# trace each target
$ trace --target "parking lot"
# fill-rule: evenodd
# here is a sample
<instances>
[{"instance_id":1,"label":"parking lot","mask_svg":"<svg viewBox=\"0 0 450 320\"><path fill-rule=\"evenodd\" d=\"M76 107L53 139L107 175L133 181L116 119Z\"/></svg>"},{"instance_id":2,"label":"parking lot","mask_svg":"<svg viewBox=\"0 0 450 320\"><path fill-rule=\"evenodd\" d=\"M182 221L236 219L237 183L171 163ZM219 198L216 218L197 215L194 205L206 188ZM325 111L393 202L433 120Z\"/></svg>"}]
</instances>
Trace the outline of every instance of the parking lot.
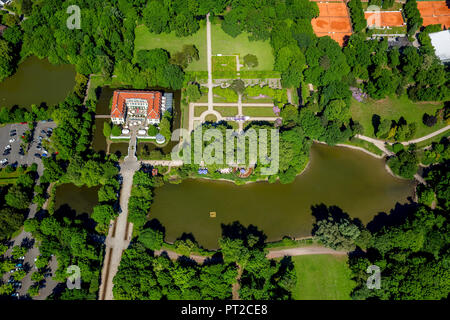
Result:
<instances>
[{"instance_id":1,"label":"parking lot","mask_svg":"<svg viewBox=\"0 0 450 320\"><path fill-rule=\"evenodd\" d=\"M45 141L51 137L53 129L57 126L55 122L41 121L36 126L33 132L32 140L29 146L28 150L24 150L23 154L19 153L23 142L22 137L29 128L28 124L11 124L0 128L0 161L6 161L0 167L4 167L10 164L23 165L30 165L37 162L39 176L43 174L42 156L51 156L44 147ZM31 234L22 230L22 232L10 241L10 247L4 256L11 257L12 246L18 245L30 248L22 259L15 259L16 269L24 269L28 274L20 281L16 281L11 278L11 272L8 272L3 275L3 283L10 283L14 286L15 291L11 297L21 298L26 297L29 287L34 283L31 279L31 275L35 269L34 264L35 260L39 254L39 250L36 246ZM51 277L56 267L56 259L52 259L45 273L45 285L40 291L40 295L34 299L44 299L50 294L57 284ZM36 213L37 208L37 204L31 204L30 209L28 214L28 218L33 218Z\"/></svg>"},{"instance_id":2,"label":"parking lot","mask_svg":"<svg viewBox=\"0 0 450 320\"><path fill-rule=\"evenodd\" d=\"M49 156L49 154L42 145L42 142L49 138L52 134L52 130L57 126L54 122L42 121L37 123L36 127L33 132L32 141L29 146L29 149L21 151L21 145L23 142L22 137L29 128L27 124L10 124L0 128L0 167L4 167L10 164L12 164L20 166L25 164L29 166L33 163L37 163L39 168L39 174L42 174L42 169L40 158L44 156Z\"/></svg>"}]
</instances>

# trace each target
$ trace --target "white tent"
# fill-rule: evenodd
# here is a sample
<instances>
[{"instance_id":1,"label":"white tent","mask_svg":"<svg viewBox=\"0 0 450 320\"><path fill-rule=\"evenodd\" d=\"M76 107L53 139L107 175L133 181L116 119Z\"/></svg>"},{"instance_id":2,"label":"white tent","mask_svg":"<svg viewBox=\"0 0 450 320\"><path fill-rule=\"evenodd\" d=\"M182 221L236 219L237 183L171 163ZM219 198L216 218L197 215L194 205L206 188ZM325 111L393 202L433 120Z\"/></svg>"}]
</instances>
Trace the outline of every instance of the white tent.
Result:
<instances>
[{"instance_id":1,"label":"white tent","mask_svg":"<svg viewBox=\"0 0 450 320\"><path fill-rule=\"evenodd\" d=\"M450 30L445 30L438 32L429 34L431 41L432 44L435 49L436 56L443 62L450 62Z\"/></svg>"}]
</instances>

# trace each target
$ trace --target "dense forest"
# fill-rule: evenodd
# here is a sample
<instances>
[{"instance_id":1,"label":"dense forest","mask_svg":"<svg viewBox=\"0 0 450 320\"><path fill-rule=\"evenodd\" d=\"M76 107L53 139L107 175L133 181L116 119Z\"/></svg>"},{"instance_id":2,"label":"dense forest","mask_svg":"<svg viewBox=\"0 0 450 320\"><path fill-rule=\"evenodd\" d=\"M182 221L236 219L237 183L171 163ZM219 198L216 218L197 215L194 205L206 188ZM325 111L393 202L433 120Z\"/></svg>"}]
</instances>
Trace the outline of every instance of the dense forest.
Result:
<instances>
[{"instance_id":1,"label":"dense forest","mask_svg":"<svg viewBox=\"0 0 450 320\"><path fill-rule=\"evenodd\" d=\"M125 252L117 274L114 278L114 286L113 290L115 299L138 300L152 300L167 299L171 300L232 299L232 285L238 282L240 288L238 292L241 299L250 300L261 300L290 299L292 290L296 283L296 276L291 259L284 259L280 261L270 260L265 257L264 246L265 235L253 226L245 227L236 222L232 224L223 226L223 237L219 240L220 250L200 265L184 255L174 261L164 254L157 256L154 250L160 249L163 236L155 237L156 231L147 226Z\"/></svg>"}]
</instances>

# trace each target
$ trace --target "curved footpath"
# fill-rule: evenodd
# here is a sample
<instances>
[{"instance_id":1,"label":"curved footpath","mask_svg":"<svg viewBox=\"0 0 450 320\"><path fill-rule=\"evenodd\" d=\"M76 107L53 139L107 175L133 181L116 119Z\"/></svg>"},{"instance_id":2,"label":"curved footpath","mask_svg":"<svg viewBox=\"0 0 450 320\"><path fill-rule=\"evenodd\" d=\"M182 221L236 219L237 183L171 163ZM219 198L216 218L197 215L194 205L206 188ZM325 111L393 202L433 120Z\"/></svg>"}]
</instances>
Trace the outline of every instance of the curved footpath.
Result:
<instances>
[{"instance_id":1,"label":"curved footpath","mask_svg":"<svg viewBox=\"0 0 450 320\"><path fill-rule=\"evenodd\" d=\"M266 256L268 259L281 258L285 256L291 256L314 255L330 254L335 255L345 255L348 253L345 251L338 251L328 248L321 246L313 245L315 246L300 247L296 248L276 249L269 249ZM162 249L154 252L156 256L166 253L170 259L175 260L184 255L182 255L170 250ZM201 264L210 257L198 255L190 255L189 258L200 264Z\"/></svg>"},{"instance_id":2,"label":"curved footpath","mask_svg":"<svg viewBox=\"0 0 450 320\"><path fill-rule=\"evenodd\" d=\"M386 143L392 145L393 143L383 140L377 139L362 135L358 134L354 137L364 140L373 144L376 146L386 154L389 155L393 155L394 153L387 149L385 146ZM405 146L425 141L436 136L449 130L450 130L450 125L448 125L440 129L422 137L415 139L403 142L400 143Z\"/></svg>"}]
</instances>

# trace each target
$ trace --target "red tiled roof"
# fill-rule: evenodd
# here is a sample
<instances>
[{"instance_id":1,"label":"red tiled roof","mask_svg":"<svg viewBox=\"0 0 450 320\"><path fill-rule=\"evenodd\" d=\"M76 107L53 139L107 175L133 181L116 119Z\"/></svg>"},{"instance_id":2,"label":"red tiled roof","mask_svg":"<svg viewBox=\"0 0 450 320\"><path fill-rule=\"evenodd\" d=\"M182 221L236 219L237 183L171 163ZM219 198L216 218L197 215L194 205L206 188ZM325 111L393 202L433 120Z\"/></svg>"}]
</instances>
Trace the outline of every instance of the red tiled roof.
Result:
<instances>
[{"instance_id":1,"label":"red tiled roof","mask_svg":"<svg viewBox=\"0 0 450 320\"><path fill-rule=\"evenodd\" d=\"M140 99L144 99L148 101L147 119L160 119L161 92L155 91L135 91L131 90L125 91L116 90L114 92L111 111L111 118L120 118L124 117L124 105L127 99L133 99L131 98Z\"/></svg>"}]
</instances>

